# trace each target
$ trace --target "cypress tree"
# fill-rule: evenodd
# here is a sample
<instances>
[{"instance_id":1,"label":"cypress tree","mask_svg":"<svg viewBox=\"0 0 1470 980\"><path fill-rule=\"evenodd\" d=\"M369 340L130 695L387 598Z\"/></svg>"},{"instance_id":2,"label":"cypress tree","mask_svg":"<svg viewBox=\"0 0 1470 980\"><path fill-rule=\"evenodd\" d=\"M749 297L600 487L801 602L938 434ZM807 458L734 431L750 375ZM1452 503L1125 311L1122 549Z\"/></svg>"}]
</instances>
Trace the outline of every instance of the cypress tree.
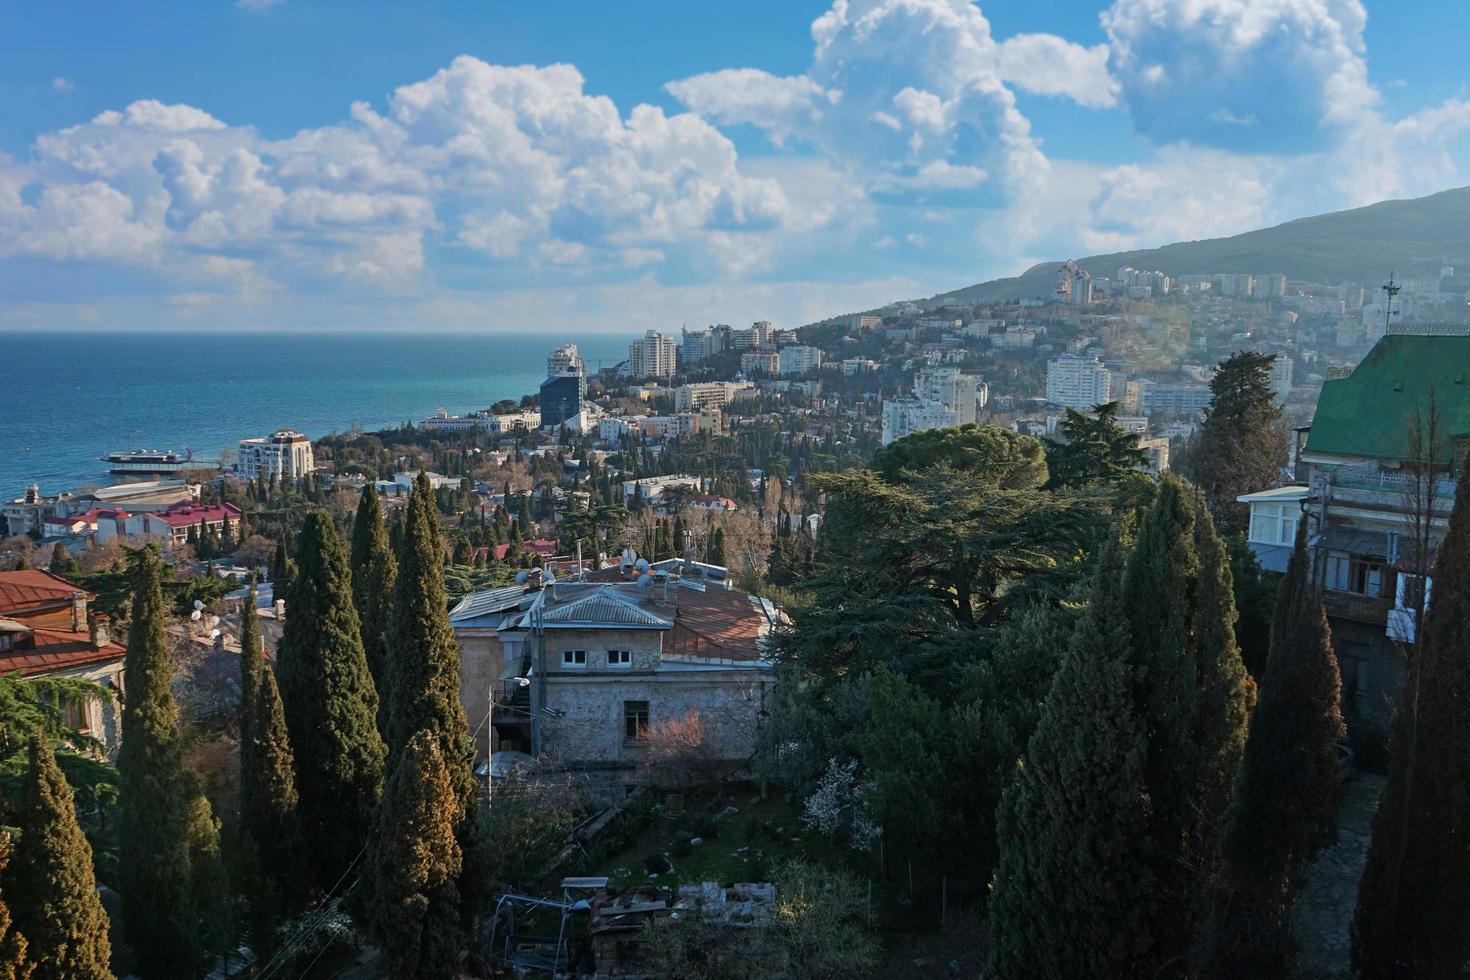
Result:
<instances>
[{"instance_id":1,"label":"cypress tree","mask_svg":"<svg viewBox=\"0 0 1470 980\"><path fill-rule=\"evenodd\" d=\"M191 977L200 974L202 963L193 898L188 828L190 800L183 772L177 708L171 689L172 674L165 632L166 610L160 584L162 562L155 548L148 547L134 557L132 613L125 667L126 696L122 720L122 743L118 759L120 810L118 825L120 890L124 898L123 913L125 929L144 977Z\"/></svg>"},{"instance_id":2,"label":"cypress tree","mask_svg":"<svg viewBox=\"0 0 1470 980\"><path fill-rule=\"evenodd\" d=\"M72 794L48 741L36 733L29 741L30 765L23 784L20 820L22 834L6 877L6 891L14 904L15 921L9 942L13 944L15 931L25 938L24 956L33 967L32 980L88 980L113 977L110 968L109 922L96 891L91 849L78 823Z\"/></svg>"},{"instance_id":3,"label":"cypress tree","mask_svg":"<svg viewBox=\"0 0 1470 980\"><path fill-rule=\"evenodd\" d=\"M427 476L419 475L409 503L389 640L387 737L390 771L410 739L420 731L429 730L439 741L439 751L460 804L457 823L470 813L476 787L472 771L474 750L460 697L459 650L448 619L437 514Z\"/></svg>"},{"instance_id":4,"label":"cypress tree","mask_svg":"<svg viewBox=\"0 0 1470 980\"><path fill-rule=\"evenodd\" d=\"M251 765L241 771L241 838L247 856L252 938L258 951L275 948L274 928L281 918L297 913L305 903L311 885L302 870L307 860L300 827L294 761L288 736L285 715L273 670L262 670L256 692Z\"/></svg>"},{"instance_id":5,"label":"cypress tree","mask_svg":"<svg viewBox=\"0 0 1470 980\"><path fill-rule=\"evenodd\" d=\"M186 773L185 778L189 791L187 831L193 904L198 916L198 933L202 949L211 963L228 952L232 946L235 933L229 886L222 859L218 819L214 817L211 806L203 791L202 780L194 773Z\"/></svg>"},{"instance_id":6,"label":"cypress tree","mask_svg":"<svg viewBox=\"0 0 1470 980\"><path fill-rule=\"evenodd\" d=\"M384 749L376 724L378 701L364 655L357 616L351 599L351 580L346 552L327 514L316 512L306 518L298 548L299 569L292 584L284 633L280 643L276 675L297 770L298 809L304 840L317 865L318 881L329 890L351 866L365 845L382 784Z\"/></svg>"},{"instance_id":7,"label":"cypress tree","mask_svg":"<svg viewBox=\"0 0 1470 980\"><path fill-rule=\"evenodd\" d=\"M1192 489L1176 477L1166 476L1159 484L1152 507L1144 517L1124 575L1124 603L1130 625L1135 705L1148 741L1147 783L1151 812L1152 870L1155 890L1152 971L1183 963L1196 939L1207 898L1201 883L1209 880L1218 855L1218 822L1227 809L1253 695L1233 638L1234 610L1229 571L1219 539L1195 504Z\"/></svg>"},{"instance_id":8,"label":"cypress tree","mask_svg":"<svg viewBox=\"0 0 1470 980\"><path fill-rule=\"evenodd\" d=\"M261 675L264 669L262 641L256 604L257 596L256 589L251 587L242 612L239 661L240 695L237 713L242 794L246 791L244 775L251 767L249 756L253 745L255 704ZM242 813L246 806L246 799L242 796L240 802Z\"/></svg>"},{"instance_id":9,"label":"cypress tree","mask_svg":"<svg viewBox=\"0 0 1470 980\"><path fill-rule=\"evenodd\" d=\"M1470 475L1461 473L1448 530L1437 552L1429 606L1409 667L1391 738L1389 776L1373 820L1368 862L1360 886L1353 931L1353 958L1362 978L1455 977L1470 953L1470 820L1470 712L1465 709L1470 700L1470 622Z\"/></svg>"},{"instance_id":10,"label":"cypress tree","mask_svg":"<svg viewBox=\"0 0 1470 980\"><path fill-rule=\"evenodd\" d=\"M454 814L458 806L452 779L439 750L440 739L430 731L420 731L409 741L388 781L372 847L372 897L368 906L371 930L383 956L383 973L392 977L437 980L456 976L462 935L459 893L456 882L463 867Z\"/></svg>"},{"instance_id":11,"label":"cypress tree","mask_svg":"<svg viewBox=\"0 0 1470 980\"><path fill-rule=\"evenodd\" d=\"M359 620L365 656L380 700L380 714L387 700L383 689L386 635L391 619L397 570L394 554L390 547L387 527L382 518L380 500L374 487L370 482L363 490L354 522L351 546L351 566L353 570L353 597Z\"/></svg>"},{"instance_id":12,"label":"cypress tree","mask_svg":"<svg viewBox=\"0 0 1470 980\"><path fill-rule=\"evenodd\" d=\"M1148 744L1133 703L1134 667L1127 661L1131 638L1122 600L1123 549L1115 536L1103 553L1091 587L1091 606L1082 617L1049 692L1025 756L998 809L999 862L991 906L991 975L999 979L1138 975L1153 946L1154 875L1150 865L1150 802L1145 777Z\"/></svg>"},{"instance_id":13,"label":"cypress tree","mask_svg":"<svg viewBox=\"0 0 1470 980\"><path fill-rule=\"evenodd\" d=\"M29 957L27 940L15 927L5 897L0 893L0 980L30 980L35 965ZM4 880L5 871L11 861L12 847L8 836L0 834L0 881Z\"/></svg>"},{"instance_id":14,"label":"cypress tree","mask_svg":"<svg viewBox=\"0 0 1470 980\"><path fill-rule=\"evenodd\" d=\"M274 556L271 577L274 598L281 598L290 590L292 579L292 563L288 557L284 541L278 541Z\"/></svg>"},{"instance_id":15,"label":"cypress tree","mask_svg":"<svg viewBox=\"0 0 1470 980\"><path fill-rule=\"evenodd\" d=\"M1272 978L1290 974L1290 909L1308 863L1320 850L1336 841L1342 788L1337 769L1336 743L1345 736L1340 706L1340 676L1325 611L1308 585L1304 521L1289 565L1280 585L1267 667L1249 729L1236 797L1222 840L1222 868L1206 943L1202 976L1214 978Z\"/></svg>"}]
</instances>

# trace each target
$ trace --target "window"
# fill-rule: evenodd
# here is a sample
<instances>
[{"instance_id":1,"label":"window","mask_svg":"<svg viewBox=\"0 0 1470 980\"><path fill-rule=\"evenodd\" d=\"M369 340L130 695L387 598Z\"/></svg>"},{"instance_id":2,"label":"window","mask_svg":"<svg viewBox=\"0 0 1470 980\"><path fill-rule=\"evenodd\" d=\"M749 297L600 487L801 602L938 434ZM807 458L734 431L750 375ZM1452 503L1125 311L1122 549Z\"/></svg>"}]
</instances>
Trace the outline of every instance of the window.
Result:
<instances>
[{"instance_id":1,"label":"window","mask_svg":"<svg viewBox=\"0 0 1470 980\"><path fill-rule=\"evenodd\" d=\"M1252 505L1249 540L1255 543L1290 546L1294 543L1298 524L1301 514L1299 505L1294 502L1282 504L1256 503Z\"/></svg>"},{"instance_id":2,"label":"window","mask_svg":"<svg viewBox=\"0 0 1470 980\"><path fill-rule=\"evenodd\" d=\"M5 634L0 634L0 652L7 652L13 649L13 639L11 635L7 633Z\"/></svg>"},{"instance_id":3,"label":"window","mask_svg":"<svg viewBox=\"0 0 1470 980\"><path fill-rule=\"evenodd\" d=\"M607 653L607 662L609 667L630 667L632 663L632 653L628 650L609 650Z\"/></svg>"},{"instance_id":4,"label":"window","mask_svg":"<svg viewBox=\"0 0 1470 980\"><path fill-rule=\"evenodd\" d=\"M586 668L586 650L570 650L562 652L562 664L564 668Z\"/></svg>"},{"instance_id":5,"label":"window","mask_svg":"<svg viewBox=\"0 0 1470 980\"><path fill-rule=\"evenodd\" d=\"M84 733L88 730L86 703L76 699L68 698L63 701L63 710L66 726L72 730Z\"/></svg>"},{"instance_id":6,"label":"window","mask_svg":"<svg viewBox=\"0 0 1470 980\"><path fill-rule=\"evenodd\" d=\"M1328 553L1325 585L1328 589L1374 597L1381 596L1384 568L1380 563L1372 559L1356 557L1340 553Z\"/></svg>"},{"instance_id":7,"label":"window","mask_svg":"<svg viewBox=\"0 0 1470 980\"><path fill-rule=\"evenodd\" d=\"M649 725L649 701L624 701L624 736L626 740L635 740L641 737L646 731Z\"/></svg>"}]
</instances>

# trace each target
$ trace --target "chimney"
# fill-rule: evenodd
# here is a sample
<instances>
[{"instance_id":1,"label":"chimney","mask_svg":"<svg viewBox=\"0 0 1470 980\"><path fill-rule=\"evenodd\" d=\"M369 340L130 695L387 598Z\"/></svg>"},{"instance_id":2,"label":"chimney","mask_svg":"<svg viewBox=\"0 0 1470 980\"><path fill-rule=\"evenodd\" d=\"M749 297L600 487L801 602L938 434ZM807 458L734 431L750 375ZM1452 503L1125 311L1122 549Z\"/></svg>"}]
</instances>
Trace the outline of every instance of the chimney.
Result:
<instances>
[{"instance_id":1,"label":"chimney","mask_svg":"<svg viewBox=\"0 0 1470 980\"><path fill-rule=\"evenodd\" d=\"M88 620L87 613L87 601L85 593L79 591L72 594L72 632L80 632L85 629Z\"/></svg>"},{"instance_id":2,"label":"chimney","mask_svg":"<svg viewBox=\"0 0 1470 980\"><path fill-rule=\"evenodd\" d=\"M93 649L99 650L109 645L110 641L109 617L103 614L93 614L89 620L89 629L90 643Z\"/></svg>"}]
</instances>

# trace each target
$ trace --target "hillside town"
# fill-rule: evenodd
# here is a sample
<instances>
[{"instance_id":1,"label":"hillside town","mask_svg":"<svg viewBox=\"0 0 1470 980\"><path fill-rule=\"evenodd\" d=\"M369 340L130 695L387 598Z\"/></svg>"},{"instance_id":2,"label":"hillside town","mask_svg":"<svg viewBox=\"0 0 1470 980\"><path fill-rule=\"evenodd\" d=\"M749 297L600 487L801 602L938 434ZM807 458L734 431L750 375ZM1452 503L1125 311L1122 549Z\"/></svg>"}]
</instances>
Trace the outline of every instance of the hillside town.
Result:
<instances>
[{"instance_id":1,"label":"hillside town","mask_svg":"<svg viewBox=\"0 0 1470 980\"><path fill-rule=\"evenodd\" d=\"M791 329L711 327L635 338L625 361L590 372L575 344L550 351L540 391L459 416L440 409L413 426L310 438L290 428L247 438L215 465L170 453L125 454L122 483L64 489L33 486L5 504L0 580L0 681L59 701L50 725L66 768L101 767L82 819L109 915L126 901L129 842L110 811L128 779L128 706L157 695L179 713L198 806L215 807L214 857L266 817L241 801L258 768L340 751L426 753L402 720L417 711L445 734L432 755L481 833L515 834L527 853L487 865L488 891L454 934L464 970L600 976L678 975L699 944L736 944L742 922L771 932L769 901L844 848L864 859L889 928L1010 977L1003 931L1026 921L1003 800L1046 789L1048 712L1068 710L1062 678L1092 661L1057 657L1071 631L1140 644L1087 619L1127 596L1146 536L1194 526L1184 578L1227 583L1218 710L1269 717L1282 588L1317 596L1334 677L1324 709L1332 835L1300 850L1300 960L1327 975L1346 962L1352 907L1331 904L1346 880L1374 873L1367 825L1338 825L1337 800L1373 793L1392 768L1388 731L1434 622L1437 568L1462 521L1454 507L1470 431L1470 329L1449 268L1438 282L1389 281L1380 304L1357 285L1319 286L1272 275L1175 278L1126 268L1104 281L1067 264L1049 300L980 307L904 305ZM279 840L255 837L272 896L296 889L290 903L239 890L249 922L201 905L195 962L257 971L326 956L341 977L393 972L372 917L330 886L356 868L340 834L311 823L329 805L373 847L376 797L299 771L290 839L323 852L320 884L300 880ZM900 908L986 902L993 939L901 925ZM112 970L154 977L166 954L113 924ZM356 722L320 714L351 691L322 687L321 665L343 656L344 679L379 707ZM937 865L924 851L964 813L986 845ZM997 713L992 732L948 741L949 716L973 702ZM359 749L310 744L297 726L366 725ZM861 940L851 968L893 969L902 947ZM936 683L927 674L971 646L983 671ZM531 940L522 919L540 907L560 917L557 938ZM1222 748L1250 786L1252 753L1242 727ZM140 641L172 683L130 679ZM892 758L873 740L893 725L913 744ZM1223 935L1207 908L1175 934ZM1006 773L1022 754L1039 766L1026 780ZM348 646L323 629L349 612ZM910 809L917 798L946 801L927 819ZM279 675L280 692L264 699L260 670ZM413 806L387 781L382 805ZM1046 975L1070 974L1062 944Z\"/></svg>"}]
</instances>

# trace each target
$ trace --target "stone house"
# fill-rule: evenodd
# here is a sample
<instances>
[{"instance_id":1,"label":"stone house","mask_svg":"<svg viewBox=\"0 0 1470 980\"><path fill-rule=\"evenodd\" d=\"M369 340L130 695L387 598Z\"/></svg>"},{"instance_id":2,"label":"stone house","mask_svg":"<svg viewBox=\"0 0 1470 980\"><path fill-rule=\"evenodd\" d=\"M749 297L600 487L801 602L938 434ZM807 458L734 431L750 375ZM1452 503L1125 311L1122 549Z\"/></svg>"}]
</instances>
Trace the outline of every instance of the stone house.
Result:
<instances>
[{"instance_id":1,"label":"stone house","mask_svg":"<svg viewBox=\"0 0 1470 980\"><path fill-rule=\"evenodd\" d=\"M656 722L696 714L703 726L708 753L725 761L742 762L753 754L756 730L776 675L768 647L771 632L784 621L781 611L766 600L723 586L705 576L658 569L641 573L631 568L612 568L588 575L586 581L531 581L524 585L472 594L459 603L449 617L460 644L462 698L471 729L482 728L477 747L478 759L503 748L523 751L602 778L611 784L634 785L646 750L645 731Z\"/></svg>"}]
</instances>

